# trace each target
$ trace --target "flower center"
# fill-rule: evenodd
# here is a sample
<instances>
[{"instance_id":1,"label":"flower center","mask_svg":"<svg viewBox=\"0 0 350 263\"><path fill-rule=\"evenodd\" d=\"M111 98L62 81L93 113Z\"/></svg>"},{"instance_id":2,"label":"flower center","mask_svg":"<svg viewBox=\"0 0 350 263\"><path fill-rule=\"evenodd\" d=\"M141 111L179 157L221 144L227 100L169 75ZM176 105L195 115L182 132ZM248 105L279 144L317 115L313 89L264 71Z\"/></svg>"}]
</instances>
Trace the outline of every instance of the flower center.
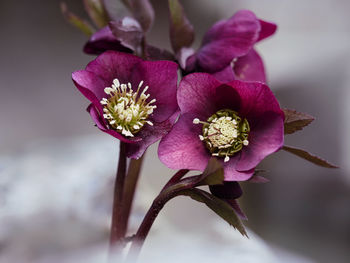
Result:
<instances>
[{"instance_id":1,"label":"flower center","mask_svg":"<svg viewBox=\"0 0 350 263\"><path fill-rule=\"evenodd\" d=\"M107 87L103 90L108 96L107 98L103 98L100 102L103 106L103 116L107 121L110 128L119 131L125 136L134 137L134 134L140 131L144 124L153 125L152 121L146 120L156 107L156 105L151 105L156 102L155 98L148 102L146 102L150 95L146 93L148 86L146 86L140 94L140 90L143 84L143 81L140 82L137 90L135 93L132 89L131 83L121 85L118 79L114 79L111 87Z\"/></svg>"},{"instance_id":2,"label":"flower center","mask_svg":"<svg viewBox=\"0 0 350 263\"><path fill-rule=\"evenodd\" d=\"M229 161L230 157L241 150L245 146L249 145L248 138L250 128L247 119L243 119L238 116L237 112L228 109L224 109L218 111L214 114L208 118L206 122L200 121L197 117L193 121L194 124L203 124L202 131L202 135L199 135L200 140L204 142L206 146L209 150L212 156L224 157L224 162Z\"/></svg>"}]
</instances>

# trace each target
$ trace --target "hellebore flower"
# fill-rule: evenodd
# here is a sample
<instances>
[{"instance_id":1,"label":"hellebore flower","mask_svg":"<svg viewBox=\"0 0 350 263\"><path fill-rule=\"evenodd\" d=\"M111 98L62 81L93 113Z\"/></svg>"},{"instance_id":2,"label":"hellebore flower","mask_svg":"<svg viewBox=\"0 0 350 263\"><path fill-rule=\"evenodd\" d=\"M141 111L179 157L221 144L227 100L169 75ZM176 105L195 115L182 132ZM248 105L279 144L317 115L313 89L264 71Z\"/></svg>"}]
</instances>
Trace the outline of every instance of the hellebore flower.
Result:
<instances>
[{"instance_id":1,"label":"hellebore flower","mask_svg":"<svg viewBox=\"0 0 350 263\"><path fill-rule=\"evenodd\" d=\"M136 159L142 156L147 147L161 138L170 130L177 116L178 108L176 100L177 80L177 64L169 61L145 61L133 55L112 51L107 51L99 56L87 65L85 70L76 71L72 75L73 81L78 89L91 103L87 109L98 128L103 131L126 143L127 143L127 156Z\"/></svg>"},{"instance_id":2,"label":"hellebore flower","mask_svg":"<svg viewBox=\"0 0 350 263\"><path fill-rule=\"evenodd\" d=\"M221 82L211 75L206 73L192 73L183 78L178 89L177 98L181 113L178 121L167 135L161 141L158 151L159 158L167 166L172 169L189 169L203 171L212 156L216 157L223 163L225 181L241 181L248 180L253 174L258 163L268 155L277 151L283 146L284 136L284 115L276 99L270 89L264 84L260 82L245 82L237 80L226 83Z\"/></svg>"},{"instance_id":3,"label":"hellebore flower","mask_svg":"<svg viewBox=\"0 0 350 263\"><path fill-rule=\"evenodd\" d=\"M178 56L180 63L186 72L205 72L213 74L221 81L230 81L235 79L239 79L249 81L257 81L266 82L264 67L262 59L257 52L253 49L255 43L272 35L276 31L277 25L258 19L253 12L246 10L241 10L228 19L217 22L208 30L203 39L200 49L196 52L187 48L183 49Z\"/></svg>"}]
</instances>

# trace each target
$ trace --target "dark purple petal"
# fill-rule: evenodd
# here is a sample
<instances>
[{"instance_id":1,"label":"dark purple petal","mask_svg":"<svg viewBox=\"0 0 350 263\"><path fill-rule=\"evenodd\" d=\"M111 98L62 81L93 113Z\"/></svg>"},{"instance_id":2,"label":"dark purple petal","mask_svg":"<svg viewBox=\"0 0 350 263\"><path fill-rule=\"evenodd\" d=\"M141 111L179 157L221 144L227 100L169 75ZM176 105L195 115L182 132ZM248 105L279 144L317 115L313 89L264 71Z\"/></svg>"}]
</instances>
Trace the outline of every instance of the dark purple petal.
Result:
<instances>
[{"instance_id":1,"label":"dark purple petal","mask_svg":"<svg viewBox=\"0 0 350 263\"><path fill-rule=\"evenodd\" d=\"M99 77L94 74L94 73L83 70L79 70L81 71L76 71L72 73L72 77L73 81L80 92L91 102L95 105L101 114L102 114L102 107L100 103L100 101L104 96L105 94L103 90L106 85L107 85L105 81Z\"/></svg>"},{"instance_id":2,"label":"dark purple petal","mask_svg":"<svg viewBox=\"0 0 350 263\"><path fill-rule=\"evenodd\" d=\"M258 40L256 41L260 41L274 34L277 29L277 25L273 23L262 20L259 20L261 27L261 28Z\"/></svg>"},{"instance_id":3,"label":"dark purple petal","mask_svg":"<svg viewBox=\"0 0 350 263\"><path fill-rule=\"evenodd\" d=\"M220 21L213 26L206 34L203 39L202 47L197 54L197 61L200 68L207 72L216 72L221 70L224 68L236 57L242 56L248 53L258 39L260 30L260 23L253 12L247 10L243 10L236 13L234 16L227 20Z\"/></svg>"},{"instance_id":4,"label":"dark purple petal","mask_svg":"<svg viewBox=\"0 0 350 263\"><path fill-rule=\"evenodd\" d=\"M257 52L253 49L247 53L245 56L239 57L235 63L234 64L234 72L236 76L236 79L238 79L246 81L259 81L265 83L266 83L266 78L264 66L263 62L261 58Z\"/></svg>"},{"instance_id":5,"label":"dark purple petal","mask_svg":"<svg viewBox=\"0 0 350 263\"><path fill-rule=\"evenodd\" d=\"M93 34L85 45L83 51L88 54L91 54L95 55L100 54L108 50L113 50L123 52L131 53L133 51L121 44L121 42L114 36L112 32L108 26L106 26Z\"/></svg>"},{"instance_id":6,"label":"dark purple petal","mask_svg":"<svg viewBox=\"0 0 350 263\"><path fill-rule=\"evenodd\" d=\"M265 84L258 82L245 82L238 80L228 83L228 85L232 86L238 93L241 99L241 105L239 109L239 114L243 117L247 118L250 124L252 124L256 118L258 119L260 115L268 111L276 112L283 117L284 115L280 108L279 104L272 92Z\"/></svg>"},{"instance_id":7,"label":"dark purple petal","mask_svg":"<svg viewBox=\"0 0 350 263\"><path fill-rule=\"evenodd\" d=\"M236 79L235 76L233 69L231 65L231 64L227 66L227 67L220 71L216 72L212 74L215 78L222 82L230 82Z\"/></svg>"},{"instance_id":8,"label":"dark purple petal","mask_svg":"<svg viewBox=\"0 0 350 263\"><path fill-rule=\"evenodd\" d=\"M221 199L236 199L240 197L243 193L243 192L240 186L237 182L233 181L223 181L225 182L221 185L210 185L209 188L211 193L215 196Z\"/></svg>"},{"instance_id":9,"label":"dark purple petal","mask_svg":"<svg viewBox=\"0 0 350 263\"><path fill-rule=\"evenodd\" d=\"M126 143L134 143L141 140L141 138L134 138L131 140L127 139L122 135L116 131L107 128L103 118L102 119L97 110L92 103L91 103L87 109L88 113L89 112L92 119L100 130Z\"/></svg>"},{"instance_id":10,"label":"dark purple petal","mask_svg":"<svg viewBox=\"0 0 350 263\"><path fill-rule=\"evenodd\" d=\"M132 79L134 83L139 83L140 81L144 81L144 86L149 86L147 92L150 96L149 100L156 99L155 105L157 106L149 120L153 120L156 122L162 122L169 118L178 108L176 99L177 85L177 69L178 67L176 63L169 61L144 61L136 66L133 71Z\"/></svg>"},{"instance_id":11,"label":"dark purple petal","mask_svg":"<svg viewBox=\"0 0 350 263\"><path fill-rule=\"evenodd\" d=\"M243 148L241 152L241 157L236 166L236 169L240 171L246 171L255 168L261 160L265 158L266 156L279 150L280 150L283 145L284 141L283 121L283 116L275 112L266 112L258 118L254 126L251 130L249 134L249 145Z\"/></svg>"},{"instance_id":12,"label":"dark purple petal","mask_svg":"<svg viewBox=\"0 0 350 263\"><path fill-rule=\"evenodd\" d=\"M146 125L137 135L138 137L142 138L142 140L138 142L132 144L128 144L126 147L126 151L127 157L134 159L139 159L144 153L149 146L159 140L168 133L171 129L175 121L178 116L179 112L177 112L169 119L161 123L156 123L155 122L153 126Z\"/></svg>"},{"instance_id":13,"label":"dark purple petal","mask_svg":"<svg viewBox=\"0 0 350 263\"><path fill-rule=\"evenodd\" d=\"M172 169L188 169L204 171L210 158L211 157L202 141L198 137L202 132L200 125L194 125L192 122L195 116L190 114L185 114L180 116L178 122L174 125L172 130L162 139L159 145L158 152L159 159L168 167Z\"/></svg>"},{"instance_id":14,"label":"dark purple petal","mask_svg":"<svg viewBox=\"0 0 350 263\"><path fill-rule=\"evenodd\" d=\"M190 112L203 121L204 121L217 111L226 108L238 111L241 103L239 95L233 87L220 82L212 75L205 73L194 73L184 77L180 83L177 97L181 113Z\"/></svg>"},{"instance_id":15,"label":"dark purple petal","mask_svg":"<svg viewBox=\"0 0 350 263\"><path fill-rule=\"evenodd\" d=\"M112 32L115 37L120 43L122 45L127 48L134 51L141 45L141 43L143 36L143 32L141 27L137 20L131 17L124 17L124 18L116 21L112 21L108 24Z\"/></svg>"},{"instance_id":16,"label":"dark purple petal","mask_svg":"<svg viewBox=\"0 0 350 263\"><path fill-rule=\"evenodd\" d=\"M86 70L94 73L98 76L104 80L108 87L112 85L114 79L116 78L122 83L126 83L131 82L132 78L132 73L135 66L139 63L143 61L142 59L130 54L123 53L114 51L107 51L102 54L92 61L87 65ZM131 83L132 85L137 87L138 83ZM105 87L101 87L102 90Z\"/></svg>"},{"instance_id":17,"label":"dark purple petal","mask_svg":"<svg viewBox=\"0 0 350 263\"><path fill-rule=\"evenodd\" d=\"M216 89L221 83L209 74L203 73L195 73L188 75L182 79L179 85L179 89L177 95L178 103L182 113L190 112L198 118L206 119L215 112L215 105L213 104L213 100L216 94Z\"/></svg>"}]
</instances>

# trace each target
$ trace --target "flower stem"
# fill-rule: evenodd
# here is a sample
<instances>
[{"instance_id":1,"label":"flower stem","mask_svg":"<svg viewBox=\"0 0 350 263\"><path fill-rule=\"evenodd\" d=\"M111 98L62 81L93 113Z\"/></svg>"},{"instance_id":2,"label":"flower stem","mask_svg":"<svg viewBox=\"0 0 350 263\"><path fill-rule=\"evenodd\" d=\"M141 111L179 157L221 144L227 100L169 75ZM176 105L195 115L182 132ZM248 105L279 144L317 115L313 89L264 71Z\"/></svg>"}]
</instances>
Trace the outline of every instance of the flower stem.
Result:
<instances>
[{"instance_id":1,"label":"flower stem","mask_svg":"<svg viewBox=\"0 0 350 263\"><path fill-rule=\"evenodd\" d=\"M125 233L121 227L120 221L122 223L123 194L124 185L126 172L126 146L124 142L120 142L120 147L118 167L115 182L114 192L113 207L112 218L110 238L110 249L117 250L121 249L122 243L123 238Z\"/></svg>"},{"instance_id":2,"label":"flower stem","mask_svg":"<svg viewBox=\"0 0 350 263\"><path fill-rule=\"evenodd\" d=\"M140 171L142 166L144 154L141 158L137 159L131 159L130 162L128 169L127 175L125 181L123 197L122 222L121 220L120 225L120 226L123 236L125 236L127 230L130 213L131 210L134 197L135 191L139 177Z\"/></svg>"},{"instance_id":3,"label":"flower stem","mask_svg":"<svg viewBox=\"0 0 350 263\"><path fill-rule=\"evenodd\" d=\"M159 213L166 203L171 199L177 195L177 192L171 192L167 191L167 189L181 179L189 170L179 170L168 182L153 202L151 206L147 212L138 230L133 239L128 255L128 262L136 262L138 256L140 252L144 242L153 224Z\"/></svg>"}]
</instances>

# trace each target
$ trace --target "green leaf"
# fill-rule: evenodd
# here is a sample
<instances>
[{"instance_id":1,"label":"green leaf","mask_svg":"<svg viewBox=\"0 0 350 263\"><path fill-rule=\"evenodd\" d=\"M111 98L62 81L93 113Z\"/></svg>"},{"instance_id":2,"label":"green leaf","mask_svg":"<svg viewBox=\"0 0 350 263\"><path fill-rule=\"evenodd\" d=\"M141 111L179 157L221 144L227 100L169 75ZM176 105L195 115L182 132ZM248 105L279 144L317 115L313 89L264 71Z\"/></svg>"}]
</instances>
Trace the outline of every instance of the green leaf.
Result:
<instances>
[{"instance_id":1,"label":"green leaf","mask_svg":"<svg viewBox=\"0 0 350 263\"><path fill-rule=\"evenodd\" d=\"M175 52L177 52L183 47L189 47L193 43L194 37L194 32L193 27L185 15L184 10L179 0L168 0L169 9L170 27L170 38L172 47Z\"/></svg>"},{"instance_id":2,"label":"green leaf","mask_svg":"<svg viewBox=\"0 0 350 263\"><path fill-rule=\"evenodd\" d=\"M151 27L153 23L154 19L154 10L149 0L129 0L128 2L130 6L130 9L136 19L137 19L141 26L144 32L147 32Z\"/></svg>"},{"instance_id":3,"label":"green leaf","mask_svg":"<svg viewBox=\"0 0 350 263\"><path fill-rule=\"evenodd\" d=\"M288 146L283 146L283 148L282 149L293 154L298 156L315 164L319 166L320 166L328 168L338 168L338 167L332 164L321 158L311 154L304 150Z\"/></svg>"},{"instance_id":4,"label":"green leaf","mask_svg":"<svg viewBox=\"0 0 350 263\"><path fill-rule=\"evenodd\" d=\"M87 35L90 36L95 32L95 29L86 21L80 18L74 14L69 11L66 4L63 2L61 2L60 7L61 7L61 11L63 15L67 22L68 22L74 26Z\"/></svg>"},{"instance_id":5,"label":"green leaf","mask_svg":"<svg viewBox=\"0 0 350 263\"><path fill-rule=\"evenodd\" d=\"M83 0L85 8L88 14L91 19L95 24L97 27L101 28L107 25L109 21L109 17L105 9L104 5L103 0Z\"/></svg>"},{"instance_id":6,"label":"green leaf","mask_svg":"<svg viewBox=\"0 0 350 263\"><path fill-rule=\"evenodd\" d=\"M191 189L187 190L179 191L179 195L183 195L188 196L194 200L205 204L213 211L228 223L240 232L244 236L248 237L243 224L240 219L236 214L234 210L228 203L224 201L207 192L200 189Z\"/></svg>"},{"instance_id":7,"label":"green leaf","mask_svg":"<svg viewBox=\"0 0 350 263\"><path fill-rule=\"evenodd\" d=\"M201 181L197 184L200 185L214 185L223 184L224 178L224 169L221 163L215 158L211 158L208 163L207 167L206 168L201 176Z\"/></svg>"},{"instance_id":8,"label":"green leaf","mask_svg":"<svg viewBox=\"0 0 350 263\"><path fill-rule=\"evenodd\" d=\"M284 113L285 117L284 126L284 134L291 134L299 130L300 130L311 123L314 119L312 116L305 113L298 112L294 110L290 109L282 109Z\"/></svg>"}]
</instances>

